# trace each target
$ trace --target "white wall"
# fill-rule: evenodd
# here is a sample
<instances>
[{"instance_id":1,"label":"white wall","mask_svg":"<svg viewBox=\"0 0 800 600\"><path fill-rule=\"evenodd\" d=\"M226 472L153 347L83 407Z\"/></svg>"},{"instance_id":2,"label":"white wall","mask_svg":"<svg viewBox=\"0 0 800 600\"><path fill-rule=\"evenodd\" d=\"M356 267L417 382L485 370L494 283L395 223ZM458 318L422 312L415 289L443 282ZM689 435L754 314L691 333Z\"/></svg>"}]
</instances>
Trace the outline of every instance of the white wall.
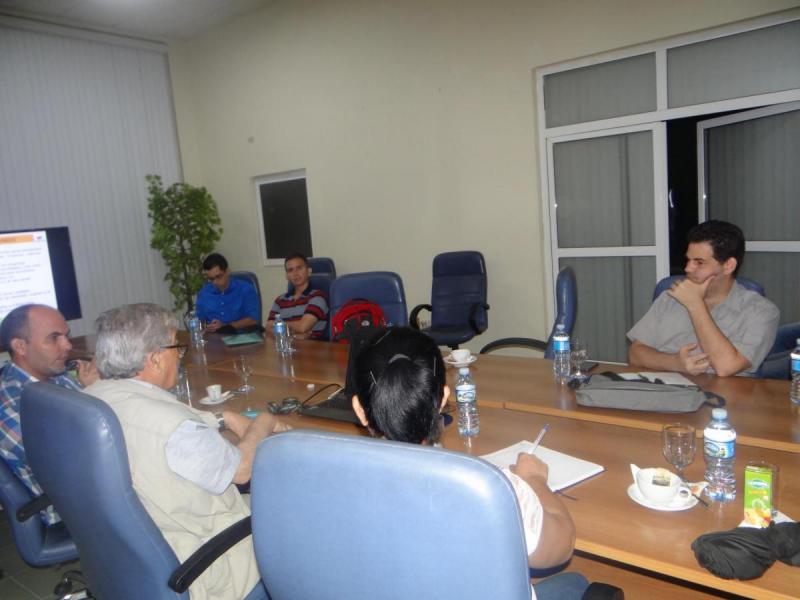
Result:
<instances>
[{"instance_id":1,"label":"white wall","mask_svg":"<svg viewBox=\"0 0 800 600\"><path fill-rule=\"evenodd\" d=\"M549 328L544 311L544 254L540 203L533 70L538 66L700 29L796 6L798 0L674 0L670 2L637 0L474 1L277 0L267 8L190 41L169 48L184 174L189 183L206 185L219 202L225 231L220 247L235 267L257 270L267 302L284 287L281 269L261 266L255 198L251 183L254 176L306 167L315 255L334 257L339 273L377 269L396 270L404 279L409 307L429 299L431 257L444 250L477 249L485 254L489 274L490 330L470 345L474 349L495 338L511 335L543 336Z\"/></svg>"}]
</instances>

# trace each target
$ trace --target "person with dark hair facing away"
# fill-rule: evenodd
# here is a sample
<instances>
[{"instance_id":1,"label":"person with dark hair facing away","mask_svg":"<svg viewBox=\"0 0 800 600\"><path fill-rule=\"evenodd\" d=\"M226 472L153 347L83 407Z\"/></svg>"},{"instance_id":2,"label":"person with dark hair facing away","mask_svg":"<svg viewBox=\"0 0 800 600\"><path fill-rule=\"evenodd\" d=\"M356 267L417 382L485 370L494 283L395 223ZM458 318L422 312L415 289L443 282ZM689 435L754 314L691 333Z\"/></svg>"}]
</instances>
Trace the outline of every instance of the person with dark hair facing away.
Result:
<instances>
[{"instance_id":1,"label":"person with dark hair facing away","mask_svg":"<svg viewBox=\"0 0 800 600\"><path fill-rule=\"evenodd\" d=\"M446 384L445 367L439 348L431 338L420 332L409 328L391 328L376 333L366 341L356 356L352 376L352 385L355 392L351 402L359 420L368 428L373 436L416 444L432 445L439 441L442 431L441 412L451 394ZM568 511L559 497L547 487L548 466L530 454L520 453L515 465L502 471L513 487L518 500L523 522L529 565L535 568L549 568L565 564L572 555L575 539L575 528ZM542 580L533 587L533 597L542 600L556 599L567 600L581 598L589 583L581 574L565 573Z\"/></svg>"},{"instance_id":2,"label":"person with dark hair facing away","mask_svg":"<svg viewBox=\"0 0 800 600\"><path fill-rule=\"evenodd\" d=\"M221 254L213 253L206 257L202 266L203 272L207 281L198 293L196 303L196 314L205 325L205 330L209 332L230 333L259 329L260 303L255 287L248 281L231 278L227 260Z\"/></svg>"},{"instance_id":3,"label":"person with dark hair facing away","mask_svg":"<svg viewBox=\"0 0 800 600\"><path fill-rule=\"evenodd\" d=\"M267 323L267 329L271 331L278 314L285 321L290 332L299 339L313 339L321 337L326 329L329 310L327 295L322 291L313 287L310 280L311 270L306 257L302 254L295 252L286 256L284 264L287 281L292 285L293 291L281 295L276 298L271 308Z\"/></svg>"},{"instance_id":4,"label":"person with dark hair facing away","mask_svg":"<svg viewBox=\"0 0 800 600\"><path fill-rule=\"evenodd\" d=\"M42 491L28 463L22 437L20 414L20 402L23 388L29 384L38 381L47 381L68 389L79 390L95 381L98 375L94 362L77 361L77 380L65 373L67 359L72 346L69 340L69 329L63 316L59 311L48 306L36 304L26 304L13 309L6 316L0 325L0 347L8 351L11 360L0 368L0 456L35 497L41 495ZM61 520L51 506L41 513L43 522L49 526Z\"/></svg>"},{"instance_id":5,"label":"person with dark hair facing away","mask_svg":"<svg viewBox=\"0 0 800 600\"><path fill-rule=\"evenodd\" d=\"M744 235L738 226L723 221L709 220L696 226L690 231L686 255L685 278L677 281L656 299L646 314L626 335L632 342L629 349L629 363L646 368L681 372L694 375L708 372L723 376L754 373L767 355L774 341L779 319L779 311L774 304L756 292L747 289L736 281L736 275L743 261L745 249Z\"/></svg>"}]
</instances>

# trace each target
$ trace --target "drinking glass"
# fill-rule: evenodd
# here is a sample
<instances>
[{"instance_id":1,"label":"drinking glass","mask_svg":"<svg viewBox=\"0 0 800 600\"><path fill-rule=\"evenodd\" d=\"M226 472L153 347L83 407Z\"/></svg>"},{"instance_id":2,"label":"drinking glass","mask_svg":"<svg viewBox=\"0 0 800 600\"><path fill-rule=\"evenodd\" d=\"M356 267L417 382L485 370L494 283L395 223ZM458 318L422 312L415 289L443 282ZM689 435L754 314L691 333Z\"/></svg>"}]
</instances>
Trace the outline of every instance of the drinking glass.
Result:
<instances>
[{"instance_id":1,"label":"drinking glass","mask_svg":"<svg viewBox=\"0 0 800 600\"><path fill-rule=\"evenodd\" d=\"M583 363L586 361L588 352L586 344L584 340L575 336L571 341L570 346L571 347L570 356L572 371L571 379L581 381L587 379L588 375L581 370Z\"/></svg>"},{"instance_id":2,"label":"drinking glass","mask_svg":"<svg viewBox=\"0 0 800 600\"><path fill-rule=\"evenodd\" d=\"M666 460L676 468L681 479L684 479L683 469L691 464L694 459L696 451L696 439L695 430L692 426L678 423L665 425L662 430L662 451Z\"/></svg>"},{"instance_id":3,"label":"drinking glass","mask_svg":"<svg viewBox=\"0 0 800 600\"><path fill-rule=\"evenodd\" d=\"M253 370L251 365L249 363L246 356L241 355L234 360L234 370L238 373L242 380L242 385L236 390L239 392L248 392L254 390L254 386L248 384L248 379Z\"/></svg>"}]
</instances>

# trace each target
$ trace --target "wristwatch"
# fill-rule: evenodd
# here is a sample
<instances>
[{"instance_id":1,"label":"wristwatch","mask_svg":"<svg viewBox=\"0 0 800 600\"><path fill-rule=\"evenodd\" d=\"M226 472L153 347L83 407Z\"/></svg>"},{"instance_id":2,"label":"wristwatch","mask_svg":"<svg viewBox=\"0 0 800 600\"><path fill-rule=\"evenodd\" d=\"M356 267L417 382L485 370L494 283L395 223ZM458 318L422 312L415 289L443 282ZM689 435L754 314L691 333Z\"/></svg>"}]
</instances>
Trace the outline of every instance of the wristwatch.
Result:
<instances>
[{"instance_id":1,"label":"wristwatch","mask_svg":"<svg viewBox=\"0 0 800 600\"><path fill-rule=\"evenodd\" d=\"M225 421L222 411L217 413L214 413L214 417L216 418L218 424L219 430L220 431L226 430Z\"/></svg>"}]
</instances>

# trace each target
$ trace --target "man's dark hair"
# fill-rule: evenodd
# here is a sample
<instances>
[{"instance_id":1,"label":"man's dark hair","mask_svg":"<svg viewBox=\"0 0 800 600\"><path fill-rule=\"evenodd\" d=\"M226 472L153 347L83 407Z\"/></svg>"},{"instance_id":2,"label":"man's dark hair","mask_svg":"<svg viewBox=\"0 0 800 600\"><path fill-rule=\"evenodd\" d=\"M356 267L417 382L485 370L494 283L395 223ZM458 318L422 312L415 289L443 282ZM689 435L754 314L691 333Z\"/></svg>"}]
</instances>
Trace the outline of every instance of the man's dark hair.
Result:
<instances>
[{"instance_id":1,"label":"man's dark hair","mask_svg":"<svg viewBox=\"0 0 800 600\"><path fill-rule=\"evenodd\" d=\"M218 253L212 253L207 256L203 262L202 267L202 271L209 271L215 267L219 267L223 271L228 268L228 263L224 256Z\"/></svg>"},{"instance_id":2,"label":"man's dark hair","mask_svg":"<svg viewBox=\"0 0 800 600\"><path fill-rule=\"evenodd\" d=\"M5 349L12 357L14 353L11 345L11 341L16 338L26 339L29 334L28 328L29 322L29 313L32 308L43 305L33 304L26 304L15 308L8 313L0 325L0 350Z\"/></svg>"},{"instance_id":3,"label":"man's dark hair","mask_svg":"<svg viewBox=\"0 0 800 600\"><path fill-rule=\"evenodd\" d=\"M714 259L721 263L731 258L735 258L737 263L733 276L737 274L743 262L745 250L745 239L742 230L734 224L717 220L710 220L694 226L688 234L688 243L707 243L711 246Z\"/></svg>"},{"instance_id":4,"label":"man's dark hair","mask_svg":"<svg viewBox=\"0 0 800 600\"><path fill-rule=\"evenodd\" d=\"M301 259L306 266L308 266L308 261L307 257L303 254L299 252L291 252L285 257L284 262L284 267L290 260L297 259Z\"/></svg>"}]
</instances>

